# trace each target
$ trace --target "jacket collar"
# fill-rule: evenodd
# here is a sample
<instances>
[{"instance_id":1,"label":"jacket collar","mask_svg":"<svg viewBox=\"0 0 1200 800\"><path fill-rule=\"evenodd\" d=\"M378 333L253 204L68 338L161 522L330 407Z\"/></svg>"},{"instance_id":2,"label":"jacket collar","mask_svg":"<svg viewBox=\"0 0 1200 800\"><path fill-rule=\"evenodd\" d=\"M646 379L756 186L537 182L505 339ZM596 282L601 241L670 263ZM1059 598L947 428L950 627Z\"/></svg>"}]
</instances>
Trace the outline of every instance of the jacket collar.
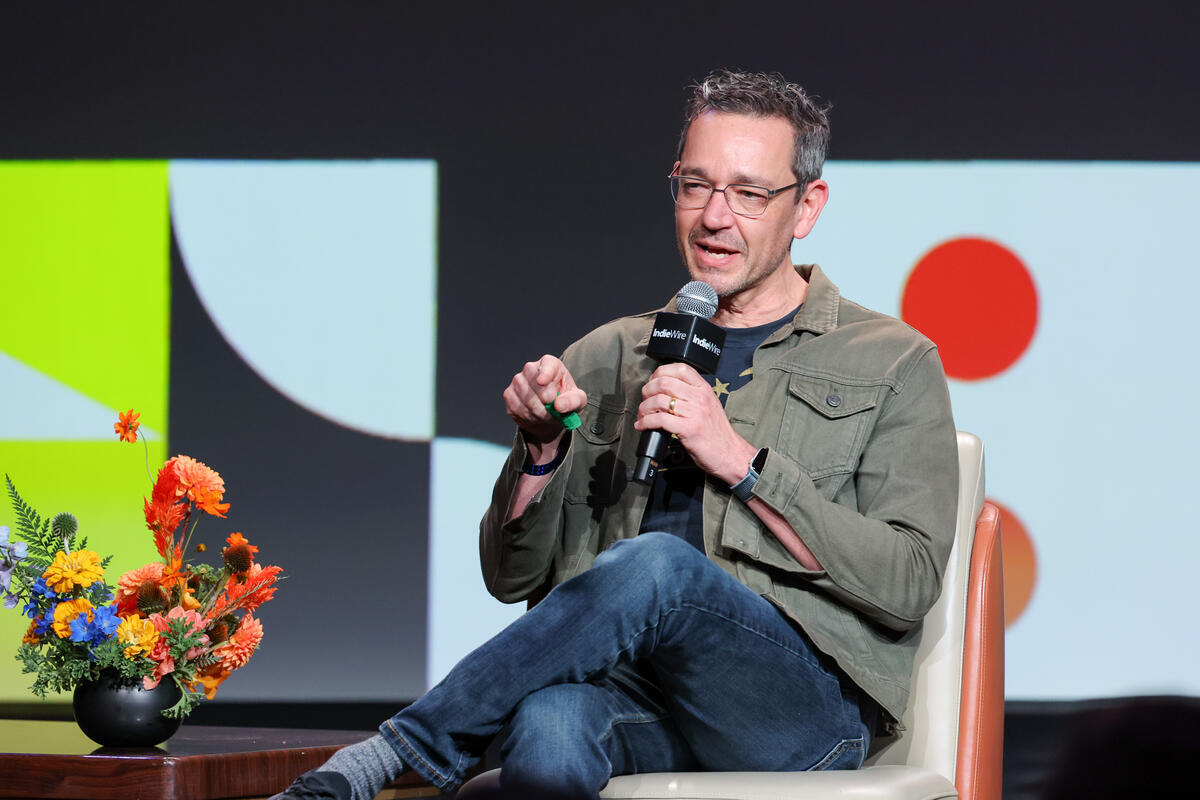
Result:
<instances>
[{"instance_id":1,"label":"jacket collar","mask_svg":"<svg viewBox=\"0 0 1200 800\"><path fill-rule=\"evenodd\" d=\"M793 330L807 330L817 334L826 333L836 328L841 293L816 264L798 265L795 270L808 282L808 288L803 306L793 319Z\"/></svg>"}]
</instances>

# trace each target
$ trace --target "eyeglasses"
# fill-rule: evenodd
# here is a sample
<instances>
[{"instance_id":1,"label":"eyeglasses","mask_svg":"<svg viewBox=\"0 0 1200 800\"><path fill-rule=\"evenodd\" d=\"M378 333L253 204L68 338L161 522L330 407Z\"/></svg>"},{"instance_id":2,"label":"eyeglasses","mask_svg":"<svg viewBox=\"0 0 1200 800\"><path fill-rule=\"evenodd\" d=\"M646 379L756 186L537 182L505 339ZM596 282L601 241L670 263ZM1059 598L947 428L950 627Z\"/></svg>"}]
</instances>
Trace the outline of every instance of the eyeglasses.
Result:
<instances>
[{"instance_id":1,"label":"eyeglasses","mask_svg":"<svg viewBox=\"0 0 1200 800\"><path fill-rule=\"evenodd\" d=\"M799 186L799 182L773 190L761 186L745 184L728 184L722 189L717 189L711 182L701 178L672 174L669 178L671 195L676 205L685 209L698 209L706 207L714 192L724 193L726 201L731 211L742 216L755 217L763 214L772 198L781 193Z\"/></svg>"}]
</instances>

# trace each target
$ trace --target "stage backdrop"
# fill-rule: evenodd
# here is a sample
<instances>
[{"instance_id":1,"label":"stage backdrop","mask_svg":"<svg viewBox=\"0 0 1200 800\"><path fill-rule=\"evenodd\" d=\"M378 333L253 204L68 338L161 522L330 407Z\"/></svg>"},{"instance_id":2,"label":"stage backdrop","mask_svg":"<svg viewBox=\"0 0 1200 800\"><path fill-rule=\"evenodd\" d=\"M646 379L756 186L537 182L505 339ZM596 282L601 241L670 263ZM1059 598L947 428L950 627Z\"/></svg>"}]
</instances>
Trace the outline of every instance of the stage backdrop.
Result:
<instances>
[{"instance_id":1,"label":"stage backdrop","mask_svg":"<svg viewBox=\"0 0 1200 800\"><path fill-rule=\"evenodd\" d=\"M94 547L115 552L114 576L154 555L140 516L150 470L177 452L203 460L226 478L229 519L203 519L196 534L212 556L229 532L240 531L289 576L263 614L263 648L217 695L220 701L407 701L435 682L461 654L521 611L485 596L478 573L477 523L512 431L499 395L516 369L613 317L659 307L687 280L674 248L668 185L686 87L717 65L781 71L832 105L831 201L812 235L793 247L796 262L818 261L849 298L902 317L937 340L948 370L958 426L984 438L990 497L1004 509L1009 698L1031 700L1199 692L1192 569L1200 553L1185 512L1199 436L1189 418L1198 269L1190 230L1200 184L1200 112L1194 72L1200 9L1180 3L1159 14L1112 3L916 7L909 3L809 6L766 0L744 10L702 2L582 7L583 24L550 3L481 8L399 3L333 5L295 0L197 8L183 4L25 4L4 10L0 34L0 469L43 514L74 510ZM27 681L11 656L28 621L0 607L0 700L24 700ZM128 407L142 412L147 447L116 442L111 422ZM0 495L0 526L13 523Z\"/></svg>"},{"instance_id":2,"label":"stage backdrop","mask_svg":"<svg viewBox=\"0 0 1200 800\"><path fill-rule=\"evenodd\" d=\"M0 165L5 312L0 316L1 464L30 502L47 514L73 509L96 548L117 552L113 575L154 555L137 513L149 485L142 445L118 444L110 425L127 406L142 411L153 469L170 451L191 454L223 472L232 506L229 520L203 519L197 535L216 553L225 535L238 529L290 574L264 615L268 633L262 652L221 696L259 699L370 698L417 694L519 611L487 597L479 577L475 534L509 435L497 396L493 441L441 434L435 411L436 370L464 367L438 360L438 296L454 308L454 286L437 288L437 165L427 161L181 161L157 162L25 162ZM849 298L902 317L938 340L950 378L957 423L986 442L989 497L1003 509L1009 639L1008 693L1024 699L1200 692L1192 664L1200 647L1151 610L1177 604L1200 548L1175 520L1174 506L1145 498L1188 496L1188 456L1200 441L1161 394L1185 368L1169 333L1200 289L1195 271L1183 268L1186 198L1200 183L1196 165L1008 162L832 162L827 169L832 198L813 235L793 246L794 260L823 263ZM1146 201L1114 227L1104 187L1135 183L1149 188ZM482 336L502 336L521 321L497 315L463 322ZM1150 536L1170 557L1121 566L1119 558ZM1151 292L1113 300L1132 263ZM5 700L23 697L16 663L3 660ZM14 609L0 618L6 641L17 642L27 622ZM356 680L324 684L353 657ZM1112 629L1123 630L1123 647L1113 648Z\"/></svg>"}]
</instances>

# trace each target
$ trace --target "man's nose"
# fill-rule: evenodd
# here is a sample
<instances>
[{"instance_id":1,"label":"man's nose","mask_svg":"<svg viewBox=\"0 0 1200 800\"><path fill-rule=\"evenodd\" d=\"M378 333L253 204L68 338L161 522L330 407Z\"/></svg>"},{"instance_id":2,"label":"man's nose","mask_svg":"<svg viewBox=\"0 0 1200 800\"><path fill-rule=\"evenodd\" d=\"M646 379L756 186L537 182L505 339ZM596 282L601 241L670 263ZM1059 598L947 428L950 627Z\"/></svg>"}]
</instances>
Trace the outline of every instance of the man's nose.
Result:
<instances>
[{"instance_id":1,"label":"man's nose","mask_svg":"<svg viewBox=\"0 0 1200 800\"><path fill-rule=\"evenodd\" d=\"M728 204L724 190L714 190L704 209L702 220L706 227L710 229L719 229L728 227L732 225L734 215Z\"/></svg>"}]
</instances>

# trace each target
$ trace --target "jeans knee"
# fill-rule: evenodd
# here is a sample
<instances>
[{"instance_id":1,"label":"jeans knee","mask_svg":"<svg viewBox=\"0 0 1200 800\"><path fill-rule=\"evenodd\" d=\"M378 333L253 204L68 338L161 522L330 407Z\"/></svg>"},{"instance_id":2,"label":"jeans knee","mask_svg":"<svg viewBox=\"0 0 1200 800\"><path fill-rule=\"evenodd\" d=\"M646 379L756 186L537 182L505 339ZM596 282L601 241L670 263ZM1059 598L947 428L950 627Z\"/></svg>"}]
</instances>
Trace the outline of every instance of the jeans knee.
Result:
<instances>
[{"instance_id":1,"label":"jeans knee","mask_svg":"<svg viewBox=\"0 0 1200 800\"><path fill-rule=\"evenodd\" d=\"M647 532L633 538L622 540L616 543L598 557L596 565L635 572L640 580L649 579L657 583L665 583L691 575L694 570L704 569L710 562L700 551L680 537L664 532Z\"/></svg>"}]
</instances>

